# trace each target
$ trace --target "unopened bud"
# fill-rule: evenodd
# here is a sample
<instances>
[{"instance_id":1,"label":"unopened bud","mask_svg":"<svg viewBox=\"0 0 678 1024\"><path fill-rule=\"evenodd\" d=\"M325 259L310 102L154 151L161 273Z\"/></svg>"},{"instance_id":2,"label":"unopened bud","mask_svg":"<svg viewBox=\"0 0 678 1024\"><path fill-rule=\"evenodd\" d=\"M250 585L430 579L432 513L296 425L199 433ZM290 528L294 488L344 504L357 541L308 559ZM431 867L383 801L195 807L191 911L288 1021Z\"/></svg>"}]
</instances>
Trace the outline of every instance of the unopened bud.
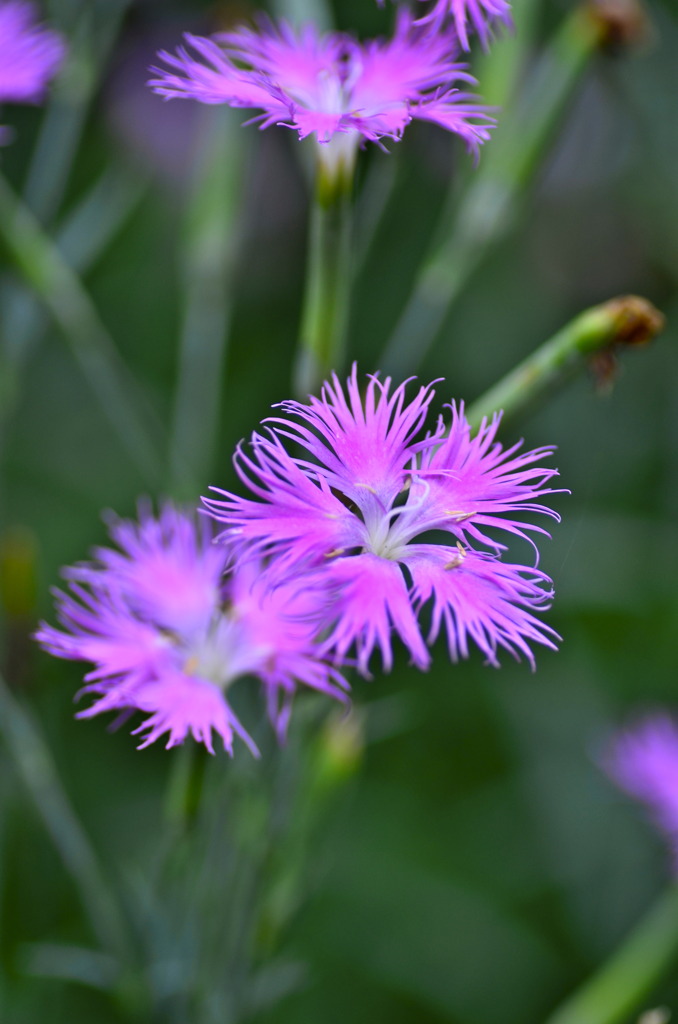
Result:
<instances>
[{"instance_id":1,"label":"unopened bud","mask_svg":"<svg viewBox=\"0 0 678 1024\"><path fill-rule=\"evenodd\" d=\"M662 331L665 325L665 317L654 305L647 300L638 296L631 295L617 298L606 304L608 309L615 318L616 335L614 339L615 344L634 346L641 346L649 343Z\"/></svg>"},{"instance_id":2,"label":"unopened bud","mask_svg":"<svg viewBox=\"0 0 678 1024\"><path fill-rule=\"evenodd\" d=\"M635 347L647 345L662 331L665 325L665 317L654 305L642 297L632 295L615 298L599 308L610 318L610 339L607 345L594 353L589 360L589 365L594 377L598 392L604 394L610 393L616 380L618 372L618 352L620 348L631 346Z\"/></svg>"},{"instance_id":3,"label":"unopened bud","mask_svg":"<svg viewBox=\"0 0 678 1024\"><path fill-rule=\"evenodd\" d=\"M671 1018L671 1013L669 1009L665 1007L660 1007L648 1011L639 1018L637 1024L668 1024Z\"/></svg>"},{"instance_id":4,"label":"unopened bud","mask_svg":"<svg viewBox=\"0 0 678 1024\"><path fill-rule=\"evenodd\" d=\"M37 589L36 576L37 548L33 533L25 527L16 526L8 529L0 536L0 604L9 619L29 619L35 611Z\"/></svg>"},{"instance_id":5,"label":"unopened bud","mask_svg":"<svg viewBox=\"0 0 678 1024\"><path fill-rule=\"evenodd\" d=\"M594 23L600 47L613 50L624 49L641 45L651 37L651 23L644 7L640 0L588 0L587 13Z\"/></svg>"},{"instance_id":6,"label":"unopened bud","mask_svg":"<svg viewBox=\"0 0 678 1024\"><path fill-rule=\"evenodd\" d=\"M364 723L361 715L353 709L346 713L336 713L330 716L323 732L322 754L323 768L327 776L339 780L346 778L354 774L361 762L365 745L364 734Z\"/></svg>"}]
</instances>

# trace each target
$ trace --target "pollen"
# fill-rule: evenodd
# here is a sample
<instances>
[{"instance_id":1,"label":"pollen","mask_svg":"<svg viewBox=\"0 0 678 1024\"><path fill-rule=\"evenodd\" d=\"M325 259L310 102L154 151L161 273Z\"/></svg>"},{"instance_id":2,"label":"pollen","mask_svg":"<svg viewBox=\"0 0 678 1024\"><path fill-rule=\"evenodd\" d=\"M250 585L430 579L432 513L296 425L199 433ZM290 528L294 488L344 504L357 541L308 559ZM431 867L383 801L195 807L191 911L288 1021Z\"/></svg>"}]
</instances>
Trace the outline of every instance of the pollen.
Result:
<instances>
[{"instance_id":1,"label":"pollen","mask_svg":"<svg viewBox=\"0 0 678 1024\"><path fill-rule=\"evenodd\" d=\"M466 557L466 550L460 542L457 542L457 548L458 554L454 556L444 567L445 570L450 570L458 567L462 564Z\"/></svg>"}]
</instances>

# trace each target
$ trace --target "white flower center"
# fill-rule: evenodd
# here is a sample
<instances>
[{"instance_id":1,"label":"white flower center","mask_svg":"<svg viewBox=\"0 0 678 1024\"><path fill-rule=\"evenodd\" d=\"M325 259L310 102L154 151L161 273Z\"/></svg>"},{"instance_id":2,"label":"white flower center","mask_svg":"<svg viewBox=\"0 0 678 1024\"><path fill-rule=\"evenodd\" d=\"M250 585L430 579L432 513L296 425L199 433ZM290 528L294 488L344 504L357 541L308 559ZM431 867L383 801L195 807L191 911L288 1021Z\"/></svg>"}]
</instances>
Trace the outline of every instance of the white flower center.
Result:
<instances>
[{"instance_id":1,"label":"white flower center","mask_svg":"<svg viewBox=\"0 0 678 1024\"><path fill-rule=\"evenodd\" d=\"M365 550L383 558L395 561L400 561L406 545L406 540L402 535L402 531L398 530L398 518L395 519L395 523L391 523L389 516L383 515L365 522L369 542L365 546Z\"/></svg>"},{"instance_id":2,"label":"white flower center","mask_svg":"<svg viewBox=\"0 0 678 1024\"><path fill-rule=\"evenodd\" d=\"M323 171L332 183L342 179L348 181L352 179L358 147L359 134L354 131L338 131L326 142L317 142L316 147L317 157Z\"/></svg>"},{"instance_id":3,"label":"white flower center","mask_svg":"<svg viewBox=\"0 0 678 1024\"><path fill-rule=\"evenodd\" d=\"M216 614L207 631L190 637L177 639L182 659L181 669L186 675L195 676L211 682L225 690L240 676L256 668L255 664L261 656L261 652L255 651L250 643L242 624L230 611L224 611Z\"/></svg>"}]
</instances>

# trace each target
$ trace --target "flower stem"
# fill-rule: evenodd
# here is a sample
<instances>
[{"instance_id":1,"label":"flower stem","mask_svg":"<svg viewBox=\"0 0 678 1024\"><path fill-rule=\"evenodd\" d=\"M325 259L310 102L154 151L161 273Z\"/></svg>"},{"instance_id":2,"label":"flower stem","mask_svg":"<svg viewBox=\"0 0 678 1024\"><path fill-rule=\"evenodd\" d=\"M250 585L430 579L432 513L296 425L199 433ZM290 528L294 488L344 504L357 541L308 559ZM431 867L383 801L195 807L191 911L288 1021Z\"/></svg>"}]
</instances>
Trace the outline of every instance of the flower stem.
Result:
<instances>
[{"instance_id":1,"label":"flower stem","mask_svg":"<svg viewBox=\"0 0 678 1024\"><path fill-rule=\"evenodd\" d=\"M274 0L274 12L277 18L287 21L296 27L312 22L322 31L330 31L335 25L329 0Z\"/></svg>"},{"instance_id":2,"label":"flower stem","mask_svg":"<svg viewBox=\"0 0 678 1024\"><path fill-rule=\"evenodd\" d=\"M170 446L170 463L175 497L195 501L196 493L208 483L218 429L223 372L228 341L232 294L232 272L239 238L238 223L238 199L241 189L242 153L245 137L229 109L208 109L202 128L205 133L201 167L196 177L187 217L184 274L185 304Z\"/></svg>"},{"instance_id":3,"label":"flower stem","mask_svg":"<svg viewBox=\"0 0 678 1024\"><path fill-rule=\"evenodd\" d=\"M142 399L96 309L77 275L65 261L61 253L28 209L14 193L5 179L0 176L0 238L17 270L41 300L62 332L74 356L101 403L102 410L149 485L161 479L161 461L148 423L149 415L138 410Z\"/></svg>"},{"instance_id":4,"label":"flower stem","mask_svg":"<svg viewBox=\"0 0 678 1024\"><path fill-rule=\"evenodd\" d=\"M59 226L54 238L65 262L79 275L91 268L105 251L137 206L146 190L146 181L120 167L106 170ZM43 306L37 304L31 291L21 283L6 280L0 292L0 305L2 309L2 328L0 340L0 459L2 455L2 426L13 413L20 396L21 386L29 357L49 324L49 317Z\"/></svg>"},{"instance_id":5,"label":"flower stem","mask_svg":"<svg viewBox=\"0 0 678 1024\"><path fill-rule=\"evenodd\" d=\"M477 400L466 412L472 427L477 427L483 418L503 409L505 417L512 417L521 413L529 406L569 379L593 357L598 356L602 361L601 369L607 374L614 366L615 353L618 347L640 345L650 342L664 326L664 316L646 300L635 296L624 296L591 308L580 314Z\"/></svg>"},{"instance_id":6,"label":"flower stem","mask_svg":"<svg viewBox=\"0 0 678 1024\"><path fill-rule=\"evenodd\" d=\"M92 101L98 91L101 68L106 67L131 0L114 0L97 10L89 3L57 5L57 22L64 22L69 40L69 56L66 67L61 73L47 105L29 167L23 196L24 200L42 224L50 223L60 208Z\"/></svg>"},{"instance_id":7,"label":"flower stem","mask_svg":"<svg viewBox=\"0 0 678 1024\"><path fill-rule=\"evenodd\" d=\"M435 245L421 267L414 289L380 363L384 371L399 378L416 369L434 343L452 306L488 251L507 231L519 206L519 200L535 176L569 100L601 38L601 29L587 11L578 7L563 23L527 83L512 112L506 111L498 129L483 155L479 169L463 197L453 224L445 224Z\"/></svg>"},{"instance_id":8,"label":"flower stem","mask_svg":"<svg viewBox=\"0 0 678 1024\"><path fill-rule=\"evenodd\" d=\"M119 964L135 962L126 923L115 900L111 894L96 856L59 780L57 770L47 746L29 713L18 704L4 679L0 675L0 731L19 774L28 790L50 836L75 884L94 932L103 949L114 957Z\"/></svg>"},{"instance_id":9,"label":"flower stem","mask_svg":"<svg viewBox=\"0 0 678 1024\"><path fill-rule=\"evenodd\" d=\"M551 1015L545 1024L616 1024L627 1019L632 1012L640 1010L643 1002L664 973L678 957L678 885L673 885L640 922L627 940L602 968Z\"/></svg>"},{"instance_id":10,"label":"flower stem","mask_svg":"<svg viewBox=\"0 0 678 1024\"><path fill-rule=\"evenodd\" d=\"M345 146L338 151L344 140L339 137L323 146L318 162L314 201L311 213L309 249L300 338L300 346L294 373L294 390L301 397L313 392L332 370L340 370L343 363L350 287L351 195L355 153ZM329 152L337 143L337 151Z\"/></svg>"},{"instance_id":11,"label":"flower stem","mask_svg":"<svg viewBox=\"0 0 678 1024\"><path fill-rule=\"evenodd\" d=\"M537 44L537 31L541 5L539 0L512 0L511 7L515 30L501 34L494 42L490 50L482 50L474 59L474 75L482 85L482 93L483 101L502 110L512 104L515 99L531 53Z\"/></svg>"},{"instance_id":12,"label":"flower stem","mask_svg":"<svg viewBox=\"0 0 678 1024\"><path fill-rule=\"evenodd\" d=\"M203 745L187 740L174 755L174 760L169 773L165 803L165 814L170 825L176 827L178 834L187 833L194 824L199 812L204 788L205 773L209 756L207 751Z\"/></svg>"}]
</instances>

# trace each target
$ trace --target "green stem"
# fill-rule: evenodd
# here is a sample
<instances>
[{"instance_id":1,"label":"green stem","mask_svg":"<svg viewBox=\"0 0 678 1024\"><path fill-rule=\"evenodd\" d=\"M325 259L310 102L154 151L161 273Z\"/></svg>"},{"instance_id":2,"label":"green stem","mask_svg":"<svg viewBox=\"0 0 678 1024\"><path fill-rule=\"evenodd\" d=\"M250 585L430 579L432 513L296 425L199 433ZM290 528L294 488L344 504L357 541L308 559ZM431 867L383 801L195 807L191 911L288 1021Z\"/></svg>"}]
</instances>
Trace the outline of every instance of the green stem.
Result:
<instances>
[{"instance_id":1,"label":"green stem","mask_svg":"<svg viewBox=\"0 0 678 1024\"><path fill-rule=\"evenodd\" d=\"M60 226L55 236L55 241L66 263L79 275L92 267L122 227L138 204L146 190L146 182L117 167L106 170ZM0 447L2 426L13 413L19 397L23 373L29 357L49 322L49 316L43 307L37 304L31 291L21 283L7 279L0 292L0 303L2 310L2 328L0 340Z\"/></svg>"},{"instance_id":2,"label":"green stem","mask_svg":"<svg viewBox=\"0 0 678 1024\"><path fill-rule=\"evenodd\" d=\"M68 62L55 87L45 111L39 135L33 153L23 194L24 200L42 224L50 223L60 208L92 100L99 86L101 69L106 66L130 0L115 0L102 6L100 12L93 10L94 5L86 0L70 17L64 11L64 20L68 23L69 51Z\"/></svg>"},{"instance_id":3,"label":"green stem","mask_svg":"<svg viewBox=\"0 0 678 1024\"><path fill-rule=\"evenodd\" d=\"M606 350L612 355L616 346L645 344L663 328L664 318L648 301L635 296L627 296L614 299L585 311L568 324L471 405L466 414L472 426L477 428L484 417L491 416L495 411L504 410L504 417L512 417L521 413L529 406L569 379L593 356Z\"/></svg>"},{"instance_id":4,"label":"green stem","mask_svg":"<svg viewBox=\"0 0 678 1024\"><path fill-rule=\"evenodd\" d=\"M60 222L55 234L55 239L67 262L80 274L94 265L116 237L147 193L148 181L145 175L132 171L120 164L111 164Z\"/></svg>"},{"instance_id":5,"label":"green stem","mask_svg":"<svg viewBox=\"0 0 678 1024\"><path fill-rule=\"evenodd\" d=\"M196 180L188 214L185 251L185 304L170 446L170 460L174 495L195 502L199 489L206 485L212 465L219 420L223 372L227 349L232 296L231 291L233 271L238 240L238 203L242 172L242 153L245 136L231 110L211 110L204 126L206 134L203 166Z\"/></svg>"},{"instance_id":6,"label":"green stem","mask_svg":"<svg viewBox=\"0 0 678 1024\"><path fill-rule=\"evenodd\" d=\"M550 1016L545 1024L616 1024L627 1019L629 1015L642 1009L643 1002L664 974L678 958L678 885L673 885L636 927L629 938L601 969Z\"/></svg>"},{"instance_id":7,"label":"green stem","mask_svg":"<svg viewBox=\"0 0 678 1024\"><path fill-rule=\"evenodd\" d=\"M344 357L350 287L351 193L353 163L350 155L347 161L339 160L339 165L330 170L319 161L311 220L307 272L300 338L300 345L294 376L294 390L302 397L313 392L332 370L340 370Z\"/></svg>"},{"instance_id":8,"label":"green stem","mask_svg":"<svg viewBox=\"0 0 678 1024\"><path fill-rule=\"evenodd\" d=\"M502 32L499 38L495 40L490 50L479 52L474 61L474 75L481 84L482 97L485 103L503 109L512 104L524 74L525 68L536 43L538 23L540 11L540 0L512 0L512 15L515 27L513 31Z\"/></svg>"},{"instance_id":9,"label":"green stem","mask_svg":"<svg viewBox=\"0 0 678 1024\"><path fill-rule=\"evenodd\" d=\"M13 263L26 282L39 297L62 332L74 356L101 403L102 410L149 485L161 479L161 461L146 421L138 410L141 397L97 311L79 278L65 261L59 250L28 209L16 196L4 178L0 177L0 236Z\"/></svg>"},{"instance_id":10,"label":"green stem","mask_svg":"<svg viewBox=\"0 0 678 1024\"><path fill-rule=\"evenodd\" d=\"M180 833L187 833L194 824L199 812L204 788L205 772L207 767L209 755L204 745L188 740L174 755L174 762L171 767L168 780L165 804L165 812L168 822Z\"/></svg>"},{"instance_id":11,"label":"green stem","mask_svg":"<svg viewBox=\"0 0 678 1024\"><path fill-rule=\"evenodd\" d=\"M352 258L351 283L359 281L368 271L367 266L371 248L383 224L393 213L392 201L395 193L398 180L398 161L385 153L382 160L380 155L370 163L361 186L355 209L355 228L352 246Z\"/></svg>"},{"instance_id":12,"label":"green stem","mask_svg":"<svg viewBox=\"0 0 678 1024\"><path fill-rule=\"evenodd\" d=\"M275 0L274 9L276 17L289 22L294 26L298 27L311 22L322 31L330 31L334 26L334 19L329 0Z\"/></svg>"},{"instance_id":13,"label":"green stem","mask_svg":"<svg viewBox=\"0 0 678 1024\"><path fill-rule=\"evenodd\" d=\"M591 17L578 7L565 21L527 83L523 100L518 102L513 117L507 112L482 158L480 167L465 194L453 227L448 226L422 266L413 291L380 363L383 370L397 377L404 376L422 362L442 327L452 306L488 251L507 231L515 215L520 199L540 166L564 111L600 39L600 31Z\"/></svg>"},{"instance_id":14,"label":"green stem","mask_svg":"<svg viewBox=\"0 0 678 1024\"><path fill-rule=\"evenodd\" d=\"M108 887L96 856L63 788L49 750L32 718L16 701L4 679L0 675L0 729L11 757L80 895L83 906L96 936L103 949L114 957L119 964L134 963L134 955L126 923Z\"/></svg>"}]
</instances>

